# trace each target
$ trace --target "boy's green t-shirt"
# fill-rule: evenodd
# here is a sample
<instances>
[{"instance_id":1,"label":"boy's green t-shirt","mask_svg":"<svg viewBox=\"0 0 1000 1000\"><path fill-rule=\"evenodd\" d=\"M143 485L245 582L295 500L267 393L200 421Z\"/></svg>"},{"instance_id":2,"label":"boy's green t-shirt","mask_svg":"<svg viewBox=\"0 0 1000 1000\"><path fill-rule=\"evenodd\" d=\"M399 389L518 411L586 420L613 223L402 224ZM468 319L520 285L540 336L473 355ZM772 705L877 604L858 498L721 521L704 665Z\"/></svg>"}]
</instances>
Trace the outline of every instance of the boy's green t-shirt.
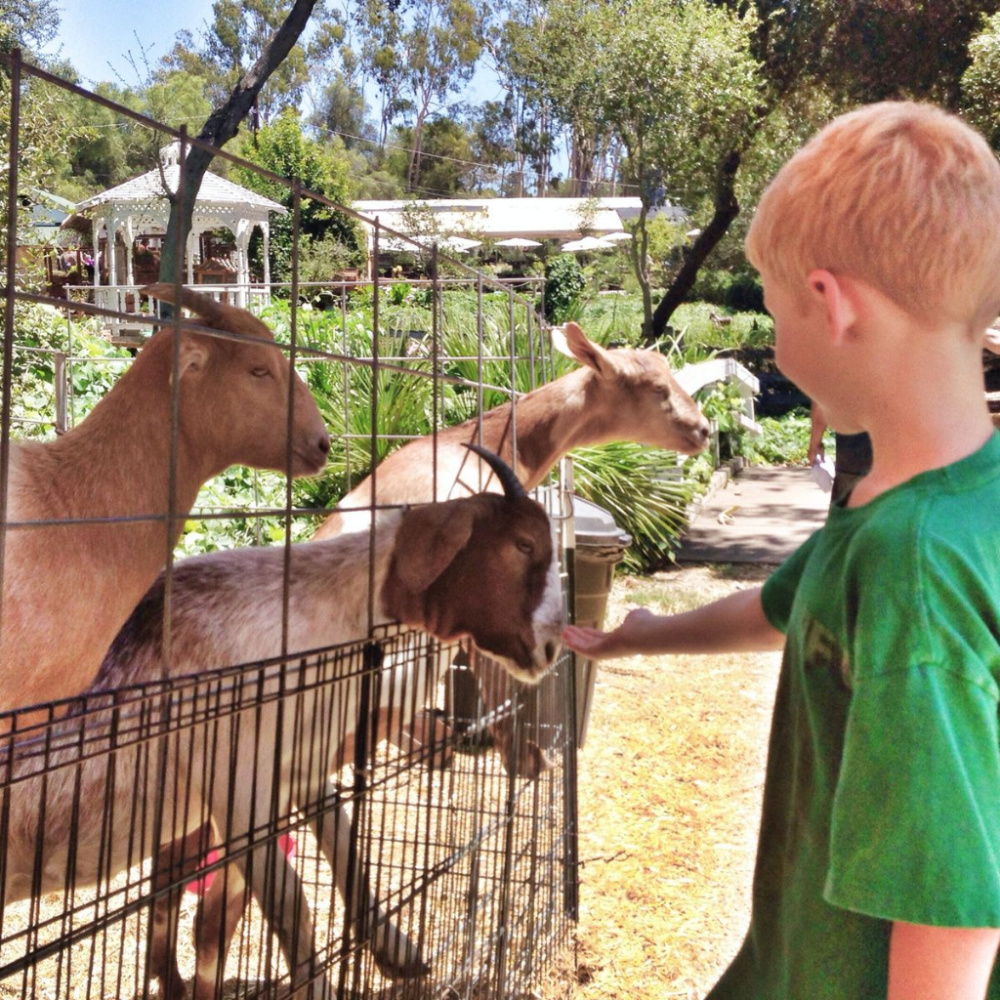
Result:
<instances>
[{"instance_id":1,"label":"boy's green t-shirt","mask_svg":"<svg viewBox=\"0 0 1000 1000\"><path fill-rule=\"evenodd\" d=\"M750 930L735 960L709 995L710 1000L872 1000L886 997L890 921L946 926L1000 927L1000 739L997 732L1000 686L1000 434L956 464L923 474L856 509L832 508L827 523L767 581L762 595L766 616L787 638L771 732ZM989 997L1000 999L1000 976L995 969Z\"/></svg>"}]
</instances>

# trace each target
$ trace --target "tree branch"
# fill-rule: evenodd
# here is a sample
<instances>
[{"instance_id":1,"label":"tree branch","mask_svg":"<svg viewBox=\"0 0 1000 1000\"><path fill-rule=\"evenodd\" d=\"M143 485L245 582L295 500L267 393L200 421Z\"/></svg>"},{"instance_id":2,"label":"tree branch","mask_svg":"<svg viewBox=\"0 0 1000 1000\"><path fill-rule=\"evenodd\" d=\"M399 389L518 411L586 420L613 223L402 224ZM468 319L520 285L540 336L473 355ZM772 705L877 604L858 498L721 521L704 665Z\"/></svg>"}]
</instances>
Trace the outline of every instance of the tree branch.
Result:
<instances>
[{"instance_id":1,"label":"tree branch","mask_svg":"<svg viewBox=\"0 0 1000 1000\"><path fill-rule=\"evenodd\" d=\"M653 313L650 329L643 334L647 344L652 344L662 337L669 318L680 303L684 301L694 284L700 267L728 230L732 222L739 215L740 207L735 191L736 178L742 159L742 149L729 152L718 166L714 195L714 212L712 218L696 239L669 288Z\"/></svg>"},{"instance_id":2,"label":"tree branch","mask_svg":"<svg viewBox=\"0 0 1000 1000\"><path fill-rule=\"evenodd\" d=\"M297 0L287 17L254 64L241 79L224 105L214 110L197 137L217 147L221 147L236 135L240 124L251 110L258 95L275 69L282 63L297 42L318 0ZM213 158L212 153L200 147L190 147L180 170L179 195L170 196L171 210L161 254L159 281L176 281L177 246L184 247L191 230L194 204L204 176Z\"/></svg>"}]
</instances>

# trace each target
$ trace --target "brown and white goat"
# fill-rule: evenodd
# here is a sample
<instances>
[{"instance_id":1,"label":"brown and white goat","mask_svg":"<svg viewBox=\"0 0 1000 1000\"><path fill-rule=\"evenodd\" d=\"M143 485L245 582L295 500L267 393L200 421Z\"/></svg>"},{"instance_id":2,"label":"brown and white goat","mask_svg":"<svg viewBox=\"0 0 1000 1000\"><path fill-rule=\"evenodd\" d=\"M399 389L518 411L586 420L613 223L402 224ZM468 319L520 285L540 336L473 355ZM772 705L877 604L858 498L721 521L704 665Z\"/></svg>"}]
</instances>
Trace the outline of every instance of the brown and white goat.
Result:
<instances>
[{"instance_id":1,"label":"brown and white goat","mask_svg":"<svg viewBox=\"0 0 1000 1000\"><path fill-rule=\"evenodd\" d=\"M144 597L114 642L78 713L56 720L39 738L10 742L0 758L0 815L5 828L4 903L104 881L157 851L152 814L160 811L163 843L181 844L211 821L235 850L213 884L198 944L197 998L215 996L217 971L243 907L247 881L281 943L295 988L312 978L315 962L310 911L295 871L261 835L297 808L309 820L346 900L350 838L348 817L331 813L327 777L343 765L342 746L360 724L358 669L343 662L344 677L323 679L324 660L306 652L365 638L369 633L369 573L376 597L374 624L397 621L424 629L443 640L467 635L522 680L537 682L554 663L562 624L562 598L550 523L541 506L526 496L508 470L508 495L481 495L390 513L377 526L372 560L368 533L291 546L288 582L283 579L285 550L277 547L232 550L184 560L175 566L170 582L170 656L164 660L164 578ZM351 895L347 912L356 912L359 900L375 931L373 946L379 964L394 975L416 975L426 970L416 946L382 917L362 878ZM176 892L156 906L150 968L161 980L161 996L184 996L167 932L176 918ZM139 705L129 705L128 685L164 680L164 697L175 689L172 722L191 720L173 738L159 736L159 699L145 704L148 744L120 734L139 725ZM198 684L218 666L260 662L260 669L245 673L223 671L197 695L179 688L179 677L196 673ZM196 849L159 871L158 886L184 879L202 857ZM239 688L257 694L227 714L217 710ZM166 788L157 779L161 769L148 763L165 754ZM287 670L272 661L281 655L302 654ZM287 619L283 622L283 592L287 585Z\"/></svg>"},{"instance_id":2,"label":"brown and white goat","mask_svg":"<svg viewBox=\"0 0 1000 1000\"><path fill-rule=\"evenodd\" d=\"M666 360L660 352L627 348L605 349L589 340L577 324L569 322L560 333L553 329L553 345L584 366L536 389L517 400L516 410L508 403L486 412L482 418L482 444L514 466L519 479L527 490L539 485L561 456L579 446L626 440L689 454L700 452L709 441L709 425L692 398L676 381ZM487 467L464 446L479 439L479 421L474 419L406 444L379 464L374 476L366 478L348 493L315 532L315 540L367 528L372 507L447 498L498 486ZM504 719L489 726L497 749L510 772L532 778L547 765L544 753L530 741L522 742L515 754L509 721ZM507 680L487 662L474 657L470 665L480 681L487 711L503 703ZM420 739L441 735L439 722L424 717L415 727ZM516 425L516 465L512 456Z\"/></svg>"},{"instance_id":3,"label":"brown and white goat","mask_svg":"<svg viewBox=\"0 0 1000 1000\"><path fill-rule=\"evenodd\" d=\"M289 392L293 395L291 471L295 476L316 474L325 463L330 441L308 387L294 372L266 326L250 313L184 289L178 304L195 313L201 326L238 336L235 340L182 328L179 345L170 326L153 335L109 393L78 426L49 442L15 442L12 447L8 483L9 497L0 620L0 711L76 695L92 680L112 640L164 564L203 482L233 464L281 470L287 468ZM177 379L176 475L173 483L175 519L170 521L173 386ZM143 290L151 296L173 303L175 286L159 283Z\"/></svg>"}]
</instances>

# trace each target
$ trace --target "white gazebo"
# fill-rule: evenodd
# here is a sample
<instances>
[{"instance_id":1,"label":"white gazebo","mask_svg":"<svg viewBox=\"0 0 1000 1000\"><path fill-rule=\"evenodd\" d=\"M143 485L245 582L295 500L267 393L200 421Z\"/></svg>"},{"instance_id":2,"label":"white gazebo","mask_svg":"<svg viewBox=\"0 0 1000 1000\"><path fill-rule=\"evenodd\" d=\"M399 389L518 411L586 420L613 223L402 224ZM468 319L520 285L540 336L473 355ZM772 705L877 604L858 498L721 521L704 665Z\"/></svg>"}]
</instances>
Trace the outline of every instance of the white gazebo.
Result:
<instances>
[{"instance_id":1,"label":"white gazebo","mask_svg":"<svg viewBox=\"0 0 1000 1000\"><path fill-rule=\"evenodd\" d=\"M113 308L122 308L125 302L112 302L113 294L100 294L125 287L131 290L135 283L132 249L136 238L146 234L165 234L169 218L170 204L166 193L177 191L180 174L179 144L174 143L161 149L161 166L77 204L75 212L91 219L95 256L103 233L106 238L106 287L101 284L102 262L95 258L94 275L95 301ZM233 234L236 251L231 265L236 281L229 283L240 306L247 306L250 281L249 244L254 228L261 229L264 242L264 289L269 288L269 217L272 212L287 214L284 206L206 170L195 203L185 257L188 284L196 283L197 248L202 233L225 228ZM123 239L126 249L123 275L114 249L119 233Z\"/></svg>"}]
</instances>

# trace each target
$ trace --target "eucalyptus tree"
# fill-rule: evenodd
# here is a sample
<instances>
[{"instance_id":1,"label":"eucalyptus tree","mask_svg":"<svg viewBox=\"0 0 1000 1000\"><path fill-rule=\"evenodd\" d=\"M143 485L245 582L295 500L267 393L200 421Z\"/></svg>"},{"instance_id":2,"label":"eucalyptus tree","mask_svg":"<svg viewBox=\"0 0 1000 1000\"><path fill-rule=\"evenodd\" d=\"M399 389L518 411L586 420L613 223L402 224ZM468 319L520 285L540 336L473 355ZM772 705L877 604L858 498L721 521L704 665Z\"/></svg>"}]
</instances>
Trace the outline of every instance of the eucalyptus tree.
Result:
<instances>
[{"instance_id":1,"label":"eucalyptus tree","mask_svg":"<svg viewBox=\"0 0 1000 1000\"><path fill-rule=\"evenodd\" d=\"M427 120L424 126L421 148L422 152L420 170L415 179L409 172L413 149L416 143L413 126L400 126L394 132L392 146L386 156L386 168L405 182L408 190L422 198L446 198L472 190L475 185L479 166L474 159L474 133L464 122L448 115Z\"/></svg>"},{"instance_id":2,"label":"eucalyptus tree","mask_svg":"<svg viewBox=\"0 0 1000 1000\"><path fill-rule=\"evenodd\" d=\"M527 195L527 175L529 168L535 173L538 196L545 194L554 140L553 105L547 84L549 76L545 40L548 18L549 0L509 0L496 4L483 0L481 17L484 54L505 95L502 111L495 116L494 127L506 127L508 146L513 155L509 193L514 196Z\"/></svg>"},{"instance_id":3,"label":"eucalyptus tree","mask_svg":"<svg viewBox=\"0 0 1000 1000\"><path fill-rule=\"evenodd\" d=\"M513 102L508 96L502 101L485 101L472 110L470 123L472 131L471 142L471 157L475 164L471 171L470 185L479 195L488 192L498 196L510 193L507 180L514 169L517 155L512 144Z\"/></svg>"},{"instance_id":4,"label":"eucalyptus tree","mask_svg":"<svg viewBox=\"0 0 1000 1000\"><path fill-rule=\"evenodd\" d=\"M392 0L367 0L361 5L367 37L366 54L373 68L382 99L382 136L387 136L390 125L404 113L411 118L412 142L407 171L407 183L411 190L416 188L421 170L424 131L429 119L443 113L471 80L481 53L481 10L470 0L411 0L405 6Z\"/></svg>"},{"instance_id":5,"label":"eucalyptus tree","mask_svg":"<svg viewBox=\"0 0 1000 1000\"><path fill-rule=\"evenodd\" d=\"M216 102L228 95L244 75L260 58L270 39L286 20L290 9L289 0L213 0L213 15L204 38L204 53L208 61L218 69L213 97ZM297 43L273 70L267 85L259 92L255 108L261 122L269 121L284 108L299 106L308 78L308 69L305 48Z\"/></svg>"},{"instance_id":6,"label":"eucalyptus tree","mask_svg":"<svg viewBox=\"0 0 1000 1000\"><path fill-rule=\"evenodd\" d=\"M470 0L424 0L414 6L414 22L404 37L404 44L407 90L412 96L414 108L414 136L410 170L410 184L415 185L420 174L424 128L431 113L445 108L450 96L458 95L472 78L481 50L478 10Z\"/></svg>"},{"instance_id":7,"label":"eucalyptus tree","mask_svg":"<svg viewBox=\"0 0 1000 1000\"><path fill-rule=\"evenodd\" d=\"M698 0L667 2L663 0L635 0L624 7L606 7L601 10L607 32L598 67L600 119L618 135L624 150L623 177L639 193L641 208L631 249L633 264L642 292L645 338L655 340L646 225L652 211L669 199L690 207L717 200L720 170L735 170L727 158L731 150L745 146L755 127L763 82L758 62L751 55L751 38L757 22L752 14L740 16ZM725 231L737 211L736 204L717 206L706 226Z\"/></svg>"},{"instance_id":8,"label":"eucalyptus tree","mask_svg":"<svg viewBox=\"0 0 1000 1000\"><path fill-rule=\"evenodd\" d=\"M533 78L536 91L541 92L551 111L550 132L554 135L561 133L567 141L570 188L576 196L587 197L595 193L596 167L616 132L603 120L601 95L606 87L605 73L608 44L627 28L620 15L628 16L624 8L590 0L548 0L543 17L536 18L531 28L532 45L524 45L512 54L524 74ZM566 38L573 38L572 46L566 44Z\"/></svg>"},{"instance_id":9,"label":"eucalyptus tree","mask_svg":"<svg viewBox=\"0 0 1000 1000\"><path fill-rule=\"evenodd\" d=\"M57 34L60 21L58 0L0 0L0 52L8 52L17 47L21 48L25 55L32 56L42 50Z\"/></svg>"},{"instance_id":10,"label":"eucalyptus tree","mask_svg":"<svg viewBox=\"0 0 1000 1000\"><path fill-rule=\"evenodd\" d=\"M746 129L735 132L727 148L724 143L715 166L710 216L694 240L655 311L649 335L659 337L673 311L688 294L701 267L740 213L742 200L751 205L771 170L792 150L805 132L812 131L836 112L859 103L890 98L930 99L956 110L961 103L962 77L971 66L970 44L982 27L984 16L998 12L1000 0L955 0L946 4L933 0L810 0L809 4L782 0L704 0L737 16L757 14L749 51L759 64L762 83L753 115Z\"/></svg>"}]
</instances>

